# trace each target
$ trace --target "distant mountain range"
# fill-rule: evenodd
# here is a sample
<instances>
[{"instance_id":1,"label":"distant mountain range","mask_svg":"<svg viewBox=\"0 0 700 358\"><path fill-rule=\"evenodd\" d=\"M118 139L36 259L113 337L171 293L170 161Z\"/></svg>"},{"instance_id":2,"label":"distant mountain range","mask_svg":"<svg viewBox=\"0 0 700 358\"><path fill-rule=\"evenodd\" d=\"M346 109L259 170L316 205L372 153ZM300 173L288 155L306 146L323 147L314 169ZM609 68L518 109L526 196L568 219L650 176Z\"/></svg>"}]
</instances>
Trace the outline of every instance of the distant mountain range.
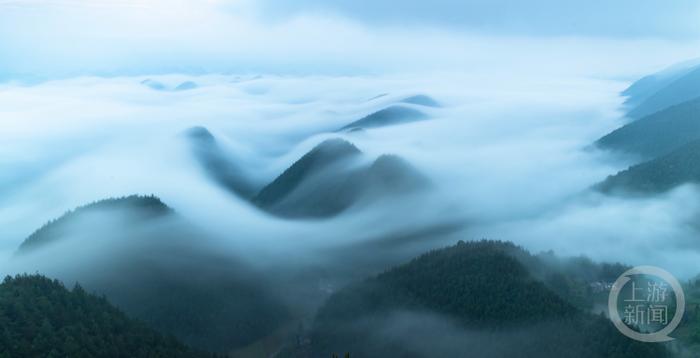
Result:
<instances>
[{"instance_id":1,"label":"distant mountain range","mask_svg":"<svg viewBox=\"0 0 700 358\"><path fill-rule=\"evenodd\" d=\"M628 116L632 118L637 119L649 115L674 105L700 97L700 60L696 60L682 63L660 72L643 78L633 84L621 94L627 97L625 104L628 110Z\"/></svg>"},{"instance_id":2,"label":"distant mountain range","mask_svg":"<svg viewBox=\"0 0 700 358\"><path fill-rule=\"evenodd\" d=\"M392 156L383 157L374 165L364 169L368 171L363 174L360 168L352 169L348 167L353 159L361 159L361 152L351 144L338 139L322 143L301 158L277 178L262 188L249 179L234 158L222 148L217 138L206 127L196 126L184 132L195 158L206 174L224 188L240 197L251 201L256 205L275 214L292 217L318 217L329 216L339 213L354 203L363 190L360 186L365 185L369 186L382 185L381 180L377 181L382 176L389 180L388 175L380 175L385 166L390 166L398 172L391 180L407 180L409 175L417 179L417 172L398 157ZM441 107L440 103L430 96L419 94L401 99L386 107L344 126L339 130L350 131L395 125L428 119L428 115L415 107ZM307 189L310 180L321 180L314 185L321 185L320 191L327 191L320 195L309 193L307 198L292 198L292 191ZM319 179L322 172L326 174L324 180ZM329 194L328 190L336 192L330 196L323 196Z\"/></svg>"},{"instance_id":3,"label":"distant mountain range","mask_svg":"<svg viewBox=\"0 0 700 358\"><path fill-rule=\"evenodd\" d=\"M595 146L601 149L613 151L634 159L638 164L609 177L594 188L606 193L622 193L651 194L663 192L685 183L700 183L700 161L698 157L700 138L700 61L690 61L646 77L633 84L622 94L628 96L626 104L630 109L629 116L638 119L615 130L596 141Z\"/></svg>"},{"instance_id":4,"label":"distant mountain range","mask_svg":"<svg viewBox=\"0 0 700 358\"><path fill-rule=\"evenodd\" d=\"M419 172L397 156L381 156L369 164L362 162L362 154L353 144L341 139L332 139L322 142L306 154L260 191L252 200L256 205L274 214L286 217L326 217L335 215L353 206L388 198L415 191L425 187L428 182Z\"/></svg>"},{"instance_id":5,"label":"distant mountain range","mask_svg":"<svg viewBox=\"0 0 700 358\"><path fill-rule=\"evenodd\" d=\"M569 286L572 290L585 292L589 285L574 274L545 283L536 279L531 271L535 267L541 268L538 274L549 277L560 272L575 272L562 269L572 264L563 262L552 264L509 243L489 241L461 242L454 246L430 252L376 276L349 286L332 295L318 312L311 330L309 343L296 345L281 353L280 357L325 357L346 352L355 357L466 357L477 351L479 357L539 357L543 358L578 357L667 357L664 347L637 342L620 335L605 318L589 314L569 303L548 285Z\"/></svg>"},{"instance_id":6,"label":"distant mountain range","mask_svg":"<svg viewBox=\"0 0 700 358\"><path fill-rule=\"evenodd\" d=\"M270 294L271 281L257 273L230 253L221 252L207 244L207 233L192 225L156 196L134 196L106 199L79 207L47 223L33 233L19 246L15 260L29 262L37 258L60 257L70 253L71 259L56 267L60 279L66 282L78 281L92 292L104 295L120 309L160 332L171 334L192 347L213 352L226 352L249 344L269 335L290 319L288 308L277 295ZM270 183L258 190L245 175L234 156L226 151L219 140L205 127L193 127L184 134L194 157L206 175L224 188L268 212L286 218L320 218L329 217L350 209L399 198L427 188L430 184L427 178L401 158L389 154L370 159L351 143L341 139L325 140L300 158ZM382 114L357 122L366 128L399 123L418 113L421 118L428 117L414 107L435 107L440 105L428 96L419 95L405 98ZM393 113L403 119L381 117ZM157 82L144 84L158 87Z\"/></svg>"}]
</instances>

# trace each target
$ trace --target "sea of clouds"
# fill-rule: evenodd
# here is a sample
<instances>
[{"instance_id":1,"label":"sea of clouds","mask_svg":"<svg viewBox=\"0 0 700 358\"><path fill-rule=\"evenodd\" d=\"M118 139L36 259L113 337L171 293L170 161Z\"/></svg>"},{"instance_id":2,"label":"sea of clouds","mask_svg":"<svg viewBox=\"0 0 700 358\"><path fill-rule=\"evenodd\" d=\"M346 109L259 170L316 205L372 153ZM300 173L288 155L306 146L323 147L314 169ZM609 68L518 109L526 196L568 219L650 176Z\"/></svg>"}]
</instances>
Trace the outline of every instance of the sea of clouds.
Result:
<instances>
[{"instance_id":1,"label":"sea of clouds","mask_svg":"<svg viewBox=\"0 0 700 358\"><path fill-rule=\"evenodd\" d=\"M44 223L77 206L103 198L137 194L153 194L220 240L221 244L260 263L282 255L308 261L323 252L394 233L416 231L446 222L464 224L457 232L411 246L410 254L464 240L487 238L512 241L534 251L551 249L562 255L587 255L598 260L661 265L685 276L694 275L693 261L697 260L700 246L694 243L698 196L694 187L684 187L667 194L646 198L607 197L588 190L590 186L630 164L590 147L593 141L625 121L619 109L622 99L616 94L628 84L624 81L579 77L548 79L541 76L454 73L425 75L326 76L172 75L103 78L87 77L48 81L37 84L1 84L0 105L3 115L0 155L0 248L8 258L23 239ZM217 185L199 167L183 132L194 125L208 128L235 163L260 186L270 181L317 144L328 138L343 137L372 158L388 152L403 157L435 183L433 191L400 203L386 203L323 220L288 220L270 216ZM439 108L424 108L431 120L359 132L339 133L335 129L415 93L431 95L443 105ZM154 90L141 82L148 79L172 88L185 81L194 81L198 87L184 91Z\"/></svg>"}]
</instances>

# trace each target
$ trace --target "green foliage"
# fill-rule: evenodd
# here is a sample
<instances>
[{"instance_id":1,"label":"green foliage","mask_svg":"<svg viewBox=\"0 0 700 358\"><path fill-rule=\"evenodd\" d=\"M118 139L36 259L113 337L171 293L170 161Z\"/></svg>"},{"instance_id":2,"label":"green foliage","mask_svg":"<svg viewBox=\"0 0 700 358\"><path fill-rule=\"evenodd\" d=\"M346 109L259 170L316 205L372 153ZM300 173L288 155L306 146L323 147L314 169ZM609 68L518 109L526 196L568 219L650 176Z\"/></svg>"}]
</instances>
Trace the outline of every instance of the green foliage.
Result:
<instances>
[{"instance_id":1,"label":"green foliage","mask_svg":"<svg viewBox=\"0 0 700 358\"><path fill-rule=\"evenodd\" d=\"M532 255L526 251L519 248L516 250L512 250L508 252L519 260L536 279L540 280L551 290L578 308L584 310L592 310L595 304L607 305L607 295L605 291L598 291L606 284L611 284L624 272L631 267L618 263L596 263L586 257L560 258L550 251ZM593 285L598 285L598 290L594 289Z\"/></svg>"},{"instance_id":2,"label":"green foliage","mask_svg":"<svg viewBox=\"0 0 700 358\"><path fill-rule=\"evenodd\" d=\"M681 344L676 346L682 346L677 355L679 358L696 357L700 356L700 281L696 278L686 283L683 287L686 303L684 317L677 329L671 334Z\"/></svg>"},{"instance_id":3,"label":"green foliage","mask_svg":"<svg viewBox=\"0 0 700 358\"><path fill-rule=\"evenodd\" d=\"M526 268L513 257L504 253L504 249L511 249L510 244L488 241L463 243L446 249L432 251L419 257L404 265L399 266L355 286L344 290L330 298L328 303L319 311L319 323L326 317L349 319L369 310L380 311L401 307L411 309L427 308L457 318L467 324L492 324L517 323L554 317L571 316L574 312L574 308L548 289L542 283L530 278ZM341 305L342 309L335 311Z\"/></svg>"},{"instance_id":4,"label":"green foliage","mask_svg":"<svg viewBox=\"0 0 700 358\"><path fill-rule=\"evenodd\" d=\"M0 357L201 357L205 355L191 350L174 339L157 333L140 322L130 319L123 313L108 303L106 299L87 294L78 284L73 290L68 290L58 281L49 279L39 275L19 275L15 277L6 277L0 287Z\"/></svg>"},{"instance_id":5,"label":"green foliage","mask_svg":"<svg viewBox=\"0 0 700 358\"><path fill-rule=\"evenodd\" d=\"M631 167L612 176L596 186L597 189L605 193L615 193L620 192L624 193L643 194L664 192L685 183L700 183L700 139L682 146L663 156Z\"/></svg>"},{"instance_id":6,"label":"green foliage","mask_svg":"<svg viewBox=\"0 0 700 358\"><path fill-rule=\"evenodd\" d=\"M579 310L532 276L528 267L534 268L538 258L510 243L494 241L481 241L458 244L444 249L432 251L405 264L343 289L332 296L318 312L311 335L313 357L326 357L333 352L348 351L356 357L394 356L399 357L430 356L445 348L444 337L463 333L468 338L474 331L481 346L472 347L467 341L457 340L454 350L458 356L470 351L474 356L485 357L516 356L521 357L633 357L638 358L667 357L663 347L643 344L628 339L619 333L607 319L587 314ZM396 312L428 312L453 322L458 327L439 333L430 332L431 328L412 327L414 336L400 334L401 324L386 326ZM432 354L421 353L412 348L416 339L421 347L435 347ZM377 334L386 337L387 331L394 340L376 338ZM551 267L551 263L539 263L540 267ZM600 275L611 268L600 269ZM521 260L529 261L526 266ZM427 324L427 320L418 320Z\"/></svg>"}]
</instances>

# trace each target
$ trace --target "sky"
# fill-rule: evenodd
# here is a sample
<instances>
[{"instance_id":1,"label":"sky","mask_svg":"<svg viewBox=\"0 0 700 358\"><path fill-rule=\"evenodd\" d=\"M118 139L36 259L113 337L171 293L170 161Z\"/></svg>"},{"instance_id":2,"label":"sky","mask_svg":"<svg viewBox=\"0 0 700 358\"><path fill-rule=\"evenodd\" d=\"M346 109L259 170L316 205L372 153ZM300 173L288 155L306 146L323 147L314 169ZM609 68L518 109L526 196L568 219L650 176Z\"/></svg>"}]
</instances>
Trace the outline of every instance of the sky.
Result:
<instances>
[{"instance_id":1,"label":"sky","mask_svg":"<svg viewBox=\"0 0 700 358\"><path fill-rule=\"evenodd\" d=\"M700 25L697 20L700 15L700 6L696 1L686 0L667 2L656 0L620 0L616 1L596 0L587 1L565 0L532 0L528 1L510 0L447 0L425 1L412 0L399 2L389 0L363 1L341 0L262 0L264 11L283 17L308 11L329 12L339 13L360 21L377 25L389 25L405 26L424 25L446 27L452 29L498 34L573 36L660 37L681 38L693 37L700 34Z\"/></svg>"},{"instance_id":2,"label":"sky","mask_svg":"<svg viewBox=\"0 0 700 358\"><path fill-rule=\"evenodd\" d=\"M535 0L462 1L448 0L427 1L271 0L0 0L0 79L26 81L87 75L111 76L170 73L380 74L389 72L470 71L487 67L514 67L521 71L543 68L553 71L580 70L596 76L634 76L655 70L677 59L698 57L700 33L700 5L695 1L569 1Z\"/></svg>"}]
</instances>

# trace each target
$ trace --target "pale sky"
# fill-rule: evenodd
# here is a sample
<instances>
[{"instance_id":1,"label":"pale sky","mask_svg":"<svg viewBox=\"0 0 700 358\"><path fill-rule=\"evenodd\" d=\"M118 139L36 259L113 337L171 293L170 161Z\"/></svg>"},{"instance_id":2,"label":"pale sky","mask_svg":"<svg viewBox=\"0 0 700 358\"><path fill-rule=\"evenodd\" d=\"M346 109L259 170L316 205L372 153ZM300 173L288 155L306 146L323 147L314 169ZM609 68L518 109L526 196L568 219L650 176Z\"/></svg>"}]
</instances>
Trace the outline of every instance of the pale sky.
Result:
<instances>
[{"instance_id":1,"label":"pale sky","mask_svg":"<svg viewBox=\"0 0 700 358\"><path fill-rule=\"evenodd\" d=\"M512 0L357 1L345 0L145 0L0 0L0 80L28 80L81 75L133 75L167 73L185 73L380 74L388 72L441 71L486 71L506 67L529 72L541 68L557 72L563 70L595 76L632 78L672 63L700 56L700 3L692 0L664 1L640 0L596 1Z\"/></svg>"}]
</instances>

